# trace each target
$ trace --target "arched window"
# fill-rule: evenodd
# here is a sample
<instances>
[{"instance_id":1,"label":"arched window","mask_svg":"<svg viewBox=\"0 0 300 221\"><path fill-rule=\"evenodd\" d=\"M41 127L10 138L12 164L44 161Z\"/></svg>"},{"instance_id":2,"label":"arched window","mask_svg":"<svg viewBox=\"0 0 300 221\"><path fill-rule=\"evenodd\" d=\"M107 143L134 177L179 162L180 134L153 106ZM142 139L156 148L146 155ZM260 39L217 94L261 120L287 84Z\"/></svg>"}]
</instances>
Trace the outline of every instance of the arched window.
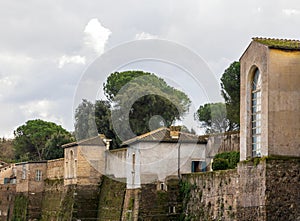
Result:
<instances>
[{"instance_id":1,"label":"arched window","mask_svg":"<svg viewBox=\"0 0 300 221\"><path fill-rule=\"evenodd\" d=\"M261 75L259 69L256 69L254 73L252 83L251 104L252 116L251 120L252 136L252 157L260 157L261 155Z\"/></svg>"},{"instance_id":2,"label":"arched window","mask_svg":"<svg viewBox=\"0 0 300 221\"><path fill-rule=\"evenodd\" d=\"M74 162L75 164L74 159L74 153L72 149L70 152L70 162L69 167L70 165L69 174L69 178L74 178L74 171L75 169Z\"/></svg>"}]
</instances>

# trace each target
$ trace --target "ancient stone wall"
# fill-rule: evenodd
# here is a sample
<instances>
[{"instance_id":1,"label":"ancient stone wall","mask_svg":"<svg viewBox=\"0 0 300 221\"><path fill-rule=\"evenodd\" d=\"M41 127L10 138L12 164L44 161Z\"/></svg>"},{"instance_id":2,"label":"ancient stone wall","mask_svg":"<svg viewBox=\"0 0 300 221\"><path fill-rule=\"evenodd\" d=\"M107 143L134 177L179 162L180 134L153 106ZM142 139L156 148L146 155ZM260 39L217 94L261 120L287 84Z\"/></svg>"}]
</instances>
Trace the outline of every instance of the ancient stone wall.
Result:
<instances>
[{"instance_id":1,"label":"ancient stone wall","mask_svg":"<svg viewBox=\"0 0 300 221\"><path fill-rule=\"evenodd\" d=\"M239 164L237 169L231 170L189 174L183 175L183 179L184 187L182 191L185 196L183 200L183 214L187 220L233 220L244 221L259 220L263 221L280 220L300 220L300 210L299 206L300 198L300 159L287 159L255 158L250 161L244 161Z\"/></svg>"},{"instance_id":2,"label":"ancient stone wall","mask_svg":"<svg viewBox=\"0 0 300 221\"><path fill-rule=\"evenodd\" d=\"M13 169L14 165L12 163L11 165L7 165L3 167L1 167L0 172L0 184L4 184L4 179L7 178L11 178L9 177L13 176Z\"/></svg>"},{"instance_id":3,"label":"ancient stone wall","mask_svg":"<svg viewBox=\"0 0 300 221\"><path fill-rule=\"evenodd\" d=\"M236 194L238 191L238 175L236 170L229 170L225 171L211 172L202 173L198 173L183 175L183 189L181 190L184 194L183 208L186 219L199 220L236 220L237 208L237 201Z\"/></svg>"},{"instance_id":4,"label":"ancient stone wall","mask_svg":"<svg viewBox=\"0 0 300 221\"><path fill-rule=\"evenodd\" d=\"M121 220L122 213L125 194L126 188L126 183L116 181L107 177L103 176L102 182L100 187L100 191L98 209L98 215L97 213L98 220Z\"/></svg>"},{"instance_id":5,"label":"ancient stone wall","mask_svg":"<svg viewBox=\"0 0 300 221\"><path fill-rule=\"evenodd\" d=\"M50 180L58 179L62 179L64 176L64 158L60 158L60 159L49 160L47 163L47 179L52 179Z\"/></svg>"},{"instance_id":6,"label":"ancient stone wall","mask_svg":"<svg viewBox=\"0 0 300 221\"><path fill-rule=\"evenodd\" d=\"M6 185L0 184L0 221L6 221L11 219L14 207L15 196L16 186L13 184L4 184Z\"/></svg>"},{"instance_id":7,"label":"ancient stone wall","mask_svg":"<svg viewBox=\"0 0 300 221\"><path fill-rule=\"evenodd\" d=\"M179 220L182 206L180 199L179 192L179 181L176 177L171 179L167 179L165 183L160 183L146 184L142 185L142 189L140 191L139 203L138 208L138 220L143 220L147 221L154 220L163 220L167 221L172 220Z\"/></svg>"},{"instance_id":8,"label":"ancient stone wall","mask_svg":"<svg viewBox=\"0 0 300 221\"><path fill-rule=\"evenodd\" d=\"M300 221L300 159L282 160L267 160L266 171L266 192L267 204L266 202L267 219L268 221L275 220L281 221L292 220Z\"/></svg>"}]
</instances>

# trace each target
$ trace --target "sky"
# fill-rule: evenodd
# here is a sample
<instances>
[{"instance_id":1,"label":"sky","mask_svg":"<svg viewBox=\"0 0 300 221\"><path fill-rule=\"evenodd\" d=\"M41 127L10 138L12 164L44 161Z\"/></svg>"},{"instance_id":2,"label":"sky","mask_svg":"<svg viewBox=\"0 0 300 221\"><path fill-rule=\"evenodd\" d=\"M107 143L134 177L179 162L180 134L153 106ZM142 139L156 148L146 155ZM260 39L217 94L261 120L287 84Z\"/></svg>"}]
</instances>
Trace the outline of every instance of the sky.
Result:
<instances>
[{"instance_id":1,"label":"sky","mask_svg":"<svg viewBox=\"0 0 300 221\"><path fill-rule=\"evenodd\" d=\"M208 67L218 83L223 72L232 62L238 60L251 41L251 37L262 37L300 39L300 5L297 0L266 0L262 1L254 0L211 0L207 1L199 0L178 1L174 0L126 0L122 1L100 0L91 0L87 1L71 0L60 1L46 0L42 1L34 0L19 1L15 0L0 0L0 137L13 137L13 131L28 120L39 119L55 122L70 131L74 131L74 97L80 83L91 64L111 50L132 41L147 39L162 39L181 45L198 54ZM138 69L153 72L162 77L171 73L175 74L165 80L193 97L193 104L195 108L206 102L202 95L196 96L195 88L190 81L185 79L186 74L174 64L169 64L157 61L137 61L124 66L119 70ZM101 73L103 80L110 73ZM97 96L103 98L100 90Z\"/></svg>"}]
</instances>

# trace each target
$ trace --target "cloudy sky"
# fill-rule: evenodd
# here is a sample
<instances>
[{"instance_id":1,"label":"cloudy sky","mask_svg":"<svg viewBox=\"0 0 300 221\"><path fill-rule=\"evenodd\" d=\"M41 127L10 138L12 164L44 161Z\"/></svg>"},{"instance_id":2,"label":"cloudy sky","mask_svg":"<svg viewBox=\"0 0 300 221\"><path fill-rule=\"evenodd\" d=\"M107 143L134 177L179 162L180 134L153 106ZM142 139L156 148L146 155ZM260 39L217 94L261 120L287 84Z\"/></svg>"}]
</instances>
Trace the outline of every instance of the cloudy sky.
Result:
<instances>
[{"instance_id":1,"label":"cloudy sky","mask_svg":"<svg viewBox=\"0 0 300 221\"><path fill-rule=\"evenodd\" d=\"M250 42L252 37L258 36L265 37L300 39L300 3L296 0L266 0L262 1L254 0L211 0L207 1L197 0L184 1L168 0L161 1L149 0L128 0L122 1L100 0L81 1L77 0L54 1L46 0L42 1L36 0L19 1L15 0L0 0L0 132L0 136L12 137L14 129L31 119L38 118L60 124L68 130L73 130L73 102L78 83L85 71L93 61L111 49L126 42L135 40L152 38L173 41L194 51L206 62L214 75L218 79L229 64L239 58ZM148 63L136 67L146 67L147 71L160 72L156 65L152 65ZM131 63L130 68L136 68Z\"/></svg>"}]
</instances>

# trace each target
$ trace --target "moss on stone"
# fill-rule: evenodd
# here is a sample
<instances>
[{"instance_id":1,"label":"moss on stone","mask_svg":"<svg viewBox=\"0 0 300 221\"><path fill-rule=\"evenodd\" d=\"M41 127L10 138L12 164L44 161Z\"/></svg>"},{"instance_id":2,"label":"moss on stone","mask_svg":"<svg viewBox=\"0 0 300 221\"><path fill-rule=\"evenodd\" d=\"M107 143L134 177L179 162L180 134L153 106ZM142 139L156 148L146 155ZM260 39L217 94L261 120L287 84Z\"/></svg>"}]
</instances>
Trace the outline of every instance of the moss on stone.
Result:
<instances>
[{"instance_id":1,"label":"moss on stone","mask_svg":"<svg viewBox=\"0 0 300 221\"><path fill-rule=\"evenodd\" d=\"M272 48L285 49L292 49L290 50L296 49L300 49L300 41L296 40L279 39L261 38L253 38L253 40L260 43Z\"/></svg>"}]
</instances>

